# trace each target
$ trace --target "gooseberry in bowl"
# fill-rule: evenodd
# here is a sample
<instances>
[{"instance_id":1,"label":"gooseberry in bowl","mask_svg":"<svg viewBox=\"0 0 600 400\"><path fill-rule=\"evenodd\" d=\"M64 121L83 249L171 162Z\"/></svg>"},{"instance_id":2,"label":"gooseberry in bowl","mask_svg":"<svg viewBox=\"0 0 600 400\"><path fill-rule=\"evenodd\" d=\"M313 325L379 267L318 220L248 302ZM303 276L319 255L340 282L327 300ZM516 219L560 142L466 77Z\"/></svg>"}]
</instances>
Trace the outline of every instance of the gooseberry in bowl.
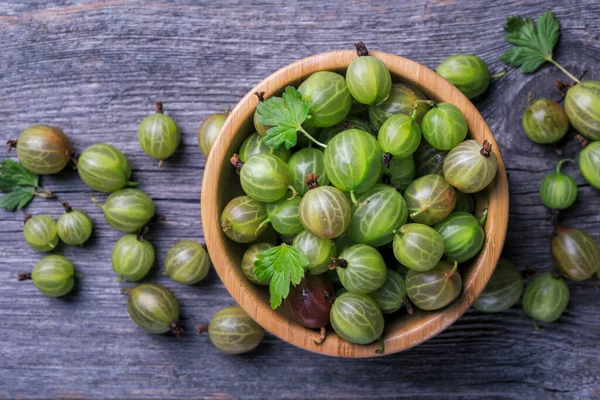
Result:
<instances>
[{"instance_id":1,"label":"gooseberry in bowl","mask_svg":"<svg viewBox=\"0 0 600 400\"><path fill-rule=\"evenodd\" d=\"M317 177L309 175L307 179L309 187L313 187L302 198L298 210L300 221L303 227L314 235L318 237L333 239L342 235L347 229L351 220L351 207L347 198L340 190L330 186L318 186Z\"/></svg>"},{"instance_id":2,"label":"gooseberry in bowl","mask_svg":"<svg viewBox=\"0 0 600 400\"><path fill-rule=\"evenodd\" d=\"M387 269L384 261L380 253L374 248L370 246L361 244L357 244L345 250L336 258L331 259L330 269L336 270L343 286L349 291L353 293L358 293L367 294L381 287L387 278Z\"/></svg>"},{"instance_id":3,"label":"gooseberry in bowl","mask_svg":"<svg viewBox=\"0 0 600 400\"><path fill-rule=\"evenodd\" d=\"M341 75L330 71L319 71L311 75L303 82L298 86L298 90L302 95L302 99L309 104L312 118L307 121L308 124L317 127L329 127L340 123L348 114L350 110L352 101L350 92L348 89L345 78Z\"/></svg>"},{"instance_id":4,"label":"gooseberry in bowl","mask_svg":"<svg viewBox=\"0 0 600 400\"><path fill-rule=\"evenodd\" d=\"M433 174L424 176L413 181L407 188L404 193L404 198L408 207L408 212L411 219L415 222L429 225L433 225L447 217L455 208L456 200L455 190L442 176Z\"/></svg>"},{"instance_id":5,"label":"gooseberry in bowl","mask_svg":"<svg viewBox=\"0 0 600 400\"><path fill-rule=\"evenodd\" d=\"M317 275L327 271L331 258L337 256L337 249L335 243L330 239L318 237L307 231L304 231L295 236L292 242L292 246L308 257L308 264L304 267L312 274Z\"/></svg>"},{"instance_id":6,"label":"gooseberry in bowl","mask_svg":"<svg viewBox=\"0 0 600 400\"><path fill-rule=\"evenodd\" d=\"M274 155L287 163L291 156L291 151L283 146L276 149L273 148L264 144L264 138L257 133L256 133L249 136L242 144L239 151L239 157L242 162L248 161L253 155L265 153Z\"/></svg>"},{"instance_id":7,"label":"gooseberry in bowl","mask_svg":"<svg viewBox=\"0 0 600 400\"><path fill-rule=\"evenodd\" d=\"M405 283L407 296L415 306L423 310L438 310L452 303L459 295L462 288L462 280L457 268L457 263L451 264L445 261L442 261L432 269L423 272L412 270L408 272Z\"/></svg>"},{"instance_id":8,"label":"gooseberry in bowl","mask_svg":"<svg viewBox=\"0 0 600 400\"><path fill-rule=\"evenodd\" d=\"M369 344L380 338L383 332L384 326L384 321L383 316L376 302L366 295L357 293L345 292L336 299L331 309L330 318L332 326L336 333L346 340L352 343L363 344Z\"/></svg>"},{"instance_id":9,"label":"gooseberry in bowl","mask_svg":"<svg viewBox=\"0 0 600 400\"><path fill-rule=\"evenodd\" d=\"M444 253L444 243L443 239L437 231L431 227L423 224L412 223L401 226L396 232L393 241L393 247L394 255L399 262L405 267L409 269L423 272L431 269L437 265L441 259Z\"/></svg>"},{"instance_id":10,"label":"gooseberry in bowl","mask_svg":"<svg viewBox=\"0 0 600 400\"><path fill-rule=\"evenodd\" d=\"M422 134L426 141L433 147L438 150L448 151L454 148L466 138L468 130L467 123L461 111L454 105L450 103L439 103L431 102L432 107L424 116L422 122Z\"/></svg>"},{"instance_id":11,"label":"gooseberry in bowl","mask_svg":"<svg viewBox=\"0 0 600 400\"><path fill-rule=\"evenodd\" d=\"M388 314L393 313L400 309L405 302L406 294L405 286L403 277L397 272L392 270L388 270L386 280L383 285L368 295L373 299L380 309L383 314Z\"/></svg>"},{"instance_id":12,"label":"gooseberry in bowl","mask_svg":"<svg viewBox=\"0 0 600 400\"><path fill-rule=\"evenodd\" d=\"M443 163L448 152L446 151L436 149L429 144L426 140L422 140L419 147L414 154L414 158L416 169L416 177L419 177L431 174L443 175Z\"/></svg>"},{"instance_id":13,"label":"gooseberry in bowl","mask_svg":"<svg viewBox=\"0 0 600 400\"><path fill-rule=\"evenodd\" d=\"M409 83L394 83L387 99L378 104L370 106L368 110L369 118L371 122L378 131L381 128L385 121L393 115L399 114L412 115L415 110L413 104L418 100L427 100L426 96L415 86ZM415 118L417 123L420 124L425 114L429 109L428 103L418 103L417 105Z\"/></svg>"},{"instance_id":14,"label":"gooseberry in bowl","mask_svg":"<svg viewBox=\"0 0 600 400\"><path fill-rule=\"evenodd\" d=\"M314 148L304 148L293 154L288 162L288 166L290 173L290 182L291 184L299 195L304 196L309 189L308 185L305 183L307 175L312 174L318 176L317 181L318 185L323 186L328 185L329 181L325 173L324 156L321 150Z\"/></svg>"},{"instance_id":15,"label":"gooseberry in bowl","mask_svg":"<svg viewBox=\"0 0 600 400\"><path fill-rule=\"evenodd\" d=\"M246 194L257 201L266 202L271 202L276 201L282 198L290 187L290 173L287 164L279 158L273 155L264 153L260 153L250 157L246 163L241 167L240 180L243 189Z\"/></svg>"},{"instance_id":16,"label":"gooseberry in bowl","mask_svg":"<svg viewBox=\"0 0 600 400\"><path fill-rule=\"evenodd\" d=\"M497 157L492 149L493 145L486 140L482 143L475 140L466 140L455 147L449 152L444 161L443 171L445 179L453 186L457 189L465 193L473 193L481 191L491 183L496 175L498 167Z\"/></svg>"},{"instance_id":17,"label":"gooseberry in bowl","mask_svg":"<svg viewBox=\"0 0 600 400\"><path fill-rule=\"evenodd\" d=\"M387 99L391 90L392 82L390 73L384 62L374 56L369 56L367 48L363 42L359 42L355 45L359 57L352 61L348 67L346 73L346 81L352 97L360 103L369 105L378 104Z\"/></svg>"}]
</instances>

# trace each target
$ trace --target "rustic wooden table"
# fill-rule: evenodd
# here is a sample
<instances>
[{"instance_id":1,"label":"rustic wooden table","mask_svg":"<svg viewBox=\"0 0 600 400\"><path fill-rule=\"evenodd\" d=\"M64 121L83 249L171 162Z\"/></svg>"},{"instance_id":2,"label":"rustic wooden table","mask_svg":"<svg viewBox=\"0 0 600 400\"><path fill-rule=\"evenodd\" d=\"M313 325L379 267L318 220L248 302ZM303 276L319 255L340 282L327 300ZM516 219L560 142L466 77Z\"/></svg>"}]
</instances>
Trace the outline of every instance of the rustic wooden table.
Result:
<instances>
[{"instance_id":1,"label":"rustic wooden table","mask_svg":"<svg viewBox=\"0 0 600 400\"><path fill-rule=\"evenodd\" d=\"M275 70L307 55L348 47L361 39L372 48L402 55L434 68L449 54L464 52L479 54L496 72L504 67L497 57L507 49L501 30L506 17L513 14L536 16L551 8L562 22L562 37L557 53L558 59L578 74L588 71L586 77L600 79L600 3L596 0L565 1L449 0L413 2L381 1L318 2L296 1L277 4L266 1L199 2L191 0L134 2L120 1L3 1L0 5L0 114L2 142L14 138L31 123L46 123L63 127L80 151L94 142L108 142L120 148L130 159L141 188L155 199L159 213L169 218L151 236L159 258L150 278L171 287L180 299L187 333L180 339L145 334L127 317L126 302L110 266L110 252L120 233L108 227L99 209L90 202L91 192L71 169L43 179L43 185L71 204L89 212L95 223L94 235L85 248L62 246L56 251L70 258L83 276L75 293L62 301L41 296L32 285L16 281L16 273L30 270L42 255L28 248L22 237L23 212L0 212L0 320L0 398L41 398L386 398L409 397L578 399L600 397L600 287L593 282L570 283L571 303L560 321L537 333L518 306L497 316L470 311L440 336L405 353L369 360L330 359L300 350L269 335L256 351L238 358L219 353L205 337L195 337L192 328L232 301L214 272L197 287L182 287L160 274L166 249L182 238L204 240L198 211L204 160L197 147L196 133L201 120L234 104L255 84ZM519 121L528 93L559 98L553 82L564 77L552 67L546 67L530 77L513 70L492 84L490 92L477 104L499 141L510 176L511 196L510 226L504 254L520 266L546 271L552 268L548 245L551 226L537 195L539 181L559 160L553 148L538 146L526 140ZM183 130L183 145L161 170L142 152L136 140L137 125L159 98ZM562 223L583 228L600 240L600 192L586 185L575 167L567 168L580 185L578 202L563 214ZM59 216L63 211L57 201L34 200L26 211ZM571 135L565 147L567 156L576 157L578 149Z\"/></svg>"}]
</instances>

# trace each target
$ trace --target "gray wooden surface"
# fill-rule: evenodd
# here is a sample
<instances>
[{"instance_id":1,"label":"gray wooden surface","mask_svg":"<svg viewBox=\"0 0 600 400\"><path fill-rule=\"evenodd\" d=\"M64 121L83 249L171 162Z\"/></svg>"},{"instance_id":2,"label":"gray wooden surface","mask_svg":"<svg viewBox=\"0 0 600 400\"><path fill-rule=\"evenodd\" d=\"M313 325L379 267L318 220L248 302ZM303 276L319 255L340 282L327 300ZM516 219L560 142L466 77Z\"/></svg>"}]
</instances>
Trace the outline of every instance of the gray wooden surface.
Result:
<instances>
[{"instance_id":1,"label":"gray wooden surface","mask_svg":"<svg viewBox=\"0 0 600 400\"><path fill-rule=\"evenodd\" d=\"M440 336L405 353L372 360L331 359L305 352L268 335L256 352L236 357L220 354L206 338L193 335L193 325L206 321L221 307L233 302L213 271L198 287L182 287L160 274L166 249L182 238L203 240L198 201L205 161L197 147L196 131L204 117L236 103L251 87L273 71L304 56L347 47L362 39L369 47L409 57L432 68L451 53L468 52L480 55L496 71L502 68L497 56L507 49L501 28L508 14L537 16L550 7L562 21L563 33L556 57L578 74L588 70L586 77L600 79L600 3L596 0L565 1L449 0L409 2L388 1L306 2L164 0L133 2L113 0L88 2L35 0L0 2L0 141L14 138L30 124L47 123L63 127L80 151L94 142L109 142L124 151L133 164L135 177L156 202L158 211L169 219L150 235L159 259L150 277L170 287L180 299L187 333L180 339L144 334L128 317L125 302L110 266L110 250L121 233L109 228L90 200L91 192L71 169L43 179L44 186L91 215L96 226L91 242L84 248L61 246L57 252L70 258L83 276L75 293L63 300L43 298L30 283L17 283L16 273L30 270L43 255L28 248L22 237L22 212L0 214L0 398L341 398L502 398L579 399L600 397L600 287L592 281L571 284L571 303L560 321L537 333L518 307L494 316L471 311ZM524 136L519 122L528 91L559 99L553 81L564 76L549 66L529 77L511 69L477 104L498 139L510 175L511 215L505 254L522 268L551 269L548 241L551 228L537 194L539 181L558 161L553 149L532 144ZM141 150L136 140L137 125L159 98L183 130L183 145L161 170ZM568 168L580 185L579 200L563 217L562 223L584 228L600 240L600 192L586 185L575 167ZM26 211L58 216L63 212L57 201L35 200ZM576 157L578 149L570 135L565 154Z\"/></svg>"}]
</instances>

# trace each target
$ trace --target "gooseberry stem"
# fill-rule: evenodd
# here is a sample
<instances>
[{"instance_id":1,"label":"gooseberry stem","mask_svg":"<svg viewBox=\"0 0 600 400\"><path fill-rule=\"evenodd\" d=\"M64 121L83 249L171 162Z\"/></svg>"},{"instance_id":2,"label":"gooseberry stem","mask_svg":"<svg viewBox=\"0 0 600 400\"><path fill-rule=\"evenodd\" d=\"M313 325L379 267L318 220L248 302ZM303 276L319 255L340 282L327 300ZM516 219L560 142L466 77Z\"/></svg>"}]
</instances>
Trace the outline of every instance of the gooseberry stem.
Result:
<instances>
[{"instance_id":1,"label":"gooseberry stem","mask_svg":"<svg viewBox=\"0 0 600 400\"><path fill-rule=\"evenodd\" d=\"M361 41L358 42L354 44L354 45L357 51L357 55L360 57L369 55L368 50L365 44Z\"/></svg>"},{"instance_id":2,"label":"gooseberry stem","mask_svg":"<svg viewBox=\"0 0 600 400\"><path fill-rule=\"evenodd\" d=\"M411 303L407 296L404 296L403 300L402 301L402 307L403 305L406 309L408 314L411 315L413 314L413 308Z\"/></svg>"},{"instance_id":3,"label":"gooseberry stem","mask_svg":"<svg viewBox=\"0 0 600 400\"><path fill-rule=\"evenodd\" d=\"M348 264L346 260L344 259L332 257L330 258L331 264L328 266L329 270L334 270L339 267L340 268L346 268Z\"/></svg>"},{"instance_id":4,"label":"gooseberry stem","mask_svg":"<svg viewBox=\"0 0 600 400\"><path fill-rule=\"evenodd\" d=\"M17 140L8 140L7 143L7 152L10 153L11 153L12 149L17 146Z\"/></svg>"},{"instance_id":5,"label":"gooseberry stem","mask_svg":"<svg viewBox=\"0 0 600 400\"><path fill-rule=\"evenodd\" d=\"M506 73L506 69L502 69L504 70L495 74L490 75L490 78L493 79L497 79L503 77Z\"/></svg>"},{"instance_id":6,"label":"gooseberry stem","mask_svg":"<svg viewBox=\"0 0 600 400\"><path fill-rule=\"evenodd\" d=\"M579 84L582 82L572 74L561 65L557 62L551 57L549 57L545 59L554 65L558 68L573 81Z\"/></svg>"},{"instance_id":7,"label":"gooseberry stem","mask_svg":"<svg viewBox=\"0 0 600 400\"><path fill-rule=\"evenodd\" d=\"M209 324L201 324L196 326L197 334L199 337L202 333L207 332L208 332Z\"/></svg>"},{"instance_id":8,"label":"gooseberry stem","mask_svg":"<svg viewBox=\"0 0 600 400\"><path fill-rule=\"evenodd\" d=\"M264 102L265 99L264 98L265 93L264 91L258 92L258 91L253 94L257 96L259 102Z\"/></svg>"},{"instance_id":9,"label":"gooseberry stem","mask_svg":"<svg viewBox=\"0 0 600 400\"><path fill-rule=\"evenodd\" d=\"M142 228L141 228L139 233L137 236L137 240L141 242L142 242L145 240L145 236L149 230L149 228L147 225Z\"/></svg>"},{"instance_id":10,"label":"gooseberry stem","mask_svg":"<svg viewBox=\"0 0 600 400\"><path fill-rule=\"evenodd\" d=\"M385 349L384 345L384 341L382 337L381 336L378 338L379 348L374 352L377 354L381 354L383 353Z\"/></svg>"},{"instance_id":11,"label":"gooseberry stem","mask_svg":"<svg viewBox=\"0 0 600 400\"><path fill-rule=\"evenodd\" d=\"M367 205L369 202L369 200L362 202L358 202L354 191L350 191L350 196L352 201L357 207Z\"/></svg>"},{"instance_id":12,"label":"gooseberry stem","mask_svg":"<svg viewBox=\"0 0 600 400\"><path fill-rule=\"evenodd\" d=\"M490 156L492 148L492 144L488 142L490 141L484 140L482 148L480 151L480 154L485 157L487 158Z\"/></svg>"},{"instance_id":13,"label":"gooseberry stem","mask_svg":"<svg viewBox=\"0 0 600 400\"><path fill-rule=\"evenodd\" d=\"M563 159L558 162L556 168L556 173L559 174L561 173L562 166L566 163L574 163L574 160L570 159Z\"/></svg>"},{"instance_id":14,"label":"gooseberry stem","mask_svg":"<svg viewBox=\"0 0 600 400\"><path fill-rule=\"evenodd\" d=\"M488 214L488 206L486 206L486 207L483 211L481 218L478 221L480 226L486 225L485 224L487 220Z\"/></svg>"},{"instance_id":15,"label":"gooseberry stem","mask_svg":"<svg viewBox=\"0 0 600 400\"><path fill-rule=\"evenodd\" d=\"M580 133L576 134L575 139L579 145L583 148L587 147L589 143L589 141L580 134L578 134Z\"/></svg>"},{"instance_id":16,"label":"gooseberry stem","mask_svg":"<svg viewBox=\"0 0 600 400\"><path fill-rule=\"evenodd\" d=\"M156 101L155 103L156 113L161 114L163 114L164 110L163 107L163 103L160 101Z\"/></svg>"},{"instance_id":17,"label":"gooseberry stem","mask_svg":"<svg viewBox=\"0 0 600 400\"><path fill-rule=\"evenodd\" d=\"M326 326L325 328L324 326L320 328L320 335L319 339L318 339L313 342L317 345L319 345L323 344L326 339L327 335Z\"/></svg>"},{"instance_id":18,"label":"gooseberry stem","mask_svg":"<svg viewBox=\"0 0 600 400\"><path fill-rule=\"evenodd\" d=\"M309 133L300 126L299 129L307 138L317 145L323 148L326 148L327 146L313 138Z\"/></svg>"},{"instance_id":19,"label":"gooseberry stem","mask_svg":"<svg viewBox=\"0 0 600 400\"><path fill-rule=\"evenodd\" d=\"M171 327L171 331L177 339L178 338L179 338L181 334L182 332L183 334L184 330L183 328L178 326L176 322L171 322L170 327Z\"/></svg>"},{"instance_id":20,"label":"gooseberry stem","mask_svg":"<svg viewBox=\"0 0 600 400\"><path fill-rule=\"evenodd\" d=\"M130 288L122 288L120 292L122 293L120 294L130 294L132 289Z\"/></svg>"},{"instance_id":21,"label":"gooseberry stem","mask_svg":"<svg viewBox=\"0 0 600 400\"><path fill-rule=\"evenodd\" d=\"M135 187L139 185L139 182L133 181L128 181L126 185L126 186L131 187Z\"/></svg>"},{"instance_id":22,"label":"gooseberry stem","mask_svg":"<svg viewBox=\"0 0 600 400\"><path fill-rule=\"evenodd\" d=\"M60 204L64 207L65 211L65 212L69 213L73 211L72 208L69 203L65 201L61 201Z\"/></svg>"},{"instance_id":23,"label":"gooseberry stem","mask_svg":"<svg viewBox=\"0 0 600 400\"><path fill-rule=\"evenodd\" d=\"M240 175L241 171L242 168L244 164L241 160L238 154L236 152L230 159L231 164L235 167L237 174Z\"/></svg>"},{"instance_id":24,"label":"gooseberry stem","mask_svg":"<svg viewBox=\"0 0 600 400\"><path fill-rule=\"evenodd\" d=\"M288 185L288 189L292 192L292 196L286 199L287 200L293 200L298 194L298 193L293 185Z\"/></svg>"},{"instance_id":25,"label":"gooseberry stem","mask_svg":"<svg viewBox=\"0 0 600 400\"><path fill-rule=\"evenodd\" d=\"M314 189L320 186L318 182L318 180L320 176L318 174L310 173L308 174L307 174L304 181L307 185L309 189L310 190Z\"/></svg>"},{"instance_id":26,"label":"gooseberry stem","mask_svg":"<svg viewBox=\"0 0 600 400\"><path fill-rule=\"evenodd\" d=\"M31 280L32 278L32 277L31 273L21 273L19 274L18 275L18 281Z\"/></svg>"},{"instance_id":27,"label":"gooseberry stem","mask_svg":"<svg viewBox=\"0 0 600 400\"><path fill-rule=\"evenodd\" d=\"M450 272L445 273L445 277L448 279L450 279L454 274L457 270L458 266L458 262L456 261L454 261L454 265Z\"/></svg>"},{"instance_id":28,"label":"gooseberry stem","mask_svg":"<svg viewBox=\"0 0 600 400\"><path fill-rule=\"evenodd\" d=\"M158 167L158 168L162 168L164 163L163 160L159 160Z\"/></svg>"},{"instance_id":29,"label":"gooseberry stem","mask_svg":"<svg viewBox=\"0 0 600 400\"><path fill-rule=\"evenodd\" d=\"M255 237L258 237L261 229L265 226L269 224L270 223L270 219L268 218L261 222L261 223L257 228L254 233Z\"/></svg>"},{"instance_id":30,"label":"gooseberry stem","mask_svg":"<svg viewBox=\"0 0 600 400\"><path fill-rule=\"evenodd\" d=\"M437 105L437 103L435 101L431 100L415 100L413 103L413 109L416 109L419 103L420 104L426 104L430 106L431 107L436 107Z\"/></svg>"},{"instance_id":31,"label":"gooseberry stem","mask_svg":"<svg viewBox=\"0 0 600 400\"><path fill-rule=\"evenodd\" d=\"M397 236L401 238L402 236L403 238L404 234L398 230L393 230L392 233Z\"/></svg>"},{"instance_id":32,"label":"gooseberry stem","mask_svg":"<svg viewBox=\"0 0 600 400\"><path fill-rule=\"evenodd\" d=\"M50 191L47 190L40 187L35 187L37 188L35 189L40 191L35 191L31 194L42 198L53 198L54 196L54 194Z\"/></svg>"},{"instance_id":33,"label":"gooseberry stem","mask_svg":"<svg viewBox=\"0 0 600 400\"><path fill-rule=\"evenodd\" d=\"M390 168L390 164L393 157L393 156L391 153L387 152L383 154L382 159L382 164L384 164L388 169Z\"/></svg>"},{"instance_id":34,"label":"gooseberry stem","mask_svg":"<svg viewBox=\"0 0 600 400\"><path fill-rule=\"evenodd\" d=\"M103 205L101 204L95 199L94 195L91 195L91 199L94 204L98 207L102 209L103 209Z\"/></svg>"},{"instance_id":35,"label":"gooseberry stem","mask_svg":"<svg viewBox=\"0 0 600 400\"><path fill-rule=\"evenodd\" d=\"M539 332L543 332L544 330L544 328L542 328L538 325L536 320L533 320L533 325L535 330Z\"/></svg>"}]
</instances>

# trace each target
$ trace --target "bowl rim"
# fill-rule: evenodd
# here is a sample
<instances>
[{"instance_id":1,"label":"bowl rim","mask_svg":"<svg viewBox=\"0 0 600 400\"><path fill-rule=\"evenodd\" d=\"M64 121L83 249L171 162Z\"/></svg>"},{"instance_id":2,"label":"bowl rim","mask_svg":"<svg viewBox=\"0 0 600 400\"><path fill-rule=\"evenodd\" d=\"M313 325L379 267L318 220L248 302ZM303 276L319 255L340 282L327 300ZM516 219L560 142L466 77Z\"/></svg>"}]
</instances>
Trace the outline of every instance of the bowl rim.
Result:
<instances>
[{"instance_id":1,"label":"bowl rim","mask_svg":"<svg viewBox=\"0 0 600 400\"><path fill-rule=\"evenodd\" d=\"M249 282L233 270L236 266L227 255L224 240L228 240L220 228L219 192L216 188L230 154L226 153L229 145L245 122L252 118L257 102L255 92L266 92L267 97L317 71L345 69L357 56L354 50L337 50L307 57L292 63L274 72L249 91L239 102L230 113L214 143L206 163L201 194L201 214L205 240L217 274L232 297L255 321L272 334L289 343L312 352L333 356L353 358L367 358L391 354L408 349L428 340L446 329L468 310L484 288L492 274L500 257L507 231L509 202L507 177L503 160L496 141L489 127L477 109L458 89L432 70L416 62L397 55L376 51L368 51L370 55L382 60L393 75L401 77L402 81L413 84L426 93L427 97L450 102L459 108L467 120L471 136L480 141L487 140L491 143L498 160L498 170L494 180L487 189L489 193L488 218L484 227L486 239L482 249L473 263L468 282L463 281L463 287L459 296L453 303L437 312L423 312L423 323L405 329L401 328L392 333L384 331L385 352L376 355L377 342L367 345L359 345L347 342L331 332L323 345L313 344L319 332L304 328L290 321L282 314L270 309L269 305L245 289Z\"/></svg>"}]
</instances>

